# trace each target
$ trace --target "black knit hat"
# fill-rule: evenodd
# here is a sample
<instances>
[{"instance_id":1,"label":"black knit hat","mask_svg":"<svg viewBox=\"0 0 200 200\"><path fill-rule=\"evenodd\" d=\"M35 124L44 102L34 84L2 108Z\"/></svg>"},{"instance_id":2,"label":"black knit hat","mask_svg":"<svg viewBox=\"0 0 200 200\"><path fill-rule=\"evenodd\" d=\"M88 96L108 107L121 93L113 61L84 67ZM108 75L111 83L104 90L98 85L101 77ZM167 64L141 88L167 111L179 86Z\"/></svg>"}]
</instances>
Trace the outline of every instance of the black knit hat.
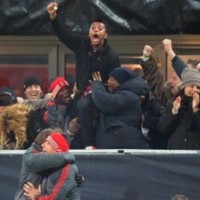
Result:
<instances>
[{"instance_id":1,"label":"black knit hat","mask_svg":"<svg viewBox=\"0 0 200 200\"><path fill-rule=\"evenodd\" d=\"M32 75L30 76L29 76L25 79L24 84L23 88L24 86L24 90L26 90L26 88L32 85L37 85L41 86L41 82L40 81L36 76Z\"/></svg>"},{"instance_id":2,"label":"black knit hat","mask_svg":"<svg viewBox=\"0 0 200 200\"><path fill-rule=\"evenodd\" d=\"M181 89L182 89L189 85L195 85L200 87L200 74L198 70L193 68L186 67L183 71L181 75L182 82Z\"/></svg>"},{"instance_id":3,"label":"black knit hat","mask_svg":"<svg viewBox=\"0 0 200 200\"><path fill-rule=\"evenodd\" d=\"M4 87L0 89L0 106L7 106L13 104L17 102L16 95L14 93L11 89L7 87Z\"/></svg>"},{"instance_id":4,"label":"black knit hat","mask_svg":"<svg viewBox=\"0 0 200 200\"><path fill-rule=\"evenodd\" d=\"M134 73L134 72L130 70L125 67L120 67L113 69L110 74L110 76L114 78L120 85L124 83L130 79L137 77L136 73Z\"/></svg>"}]
</instances>

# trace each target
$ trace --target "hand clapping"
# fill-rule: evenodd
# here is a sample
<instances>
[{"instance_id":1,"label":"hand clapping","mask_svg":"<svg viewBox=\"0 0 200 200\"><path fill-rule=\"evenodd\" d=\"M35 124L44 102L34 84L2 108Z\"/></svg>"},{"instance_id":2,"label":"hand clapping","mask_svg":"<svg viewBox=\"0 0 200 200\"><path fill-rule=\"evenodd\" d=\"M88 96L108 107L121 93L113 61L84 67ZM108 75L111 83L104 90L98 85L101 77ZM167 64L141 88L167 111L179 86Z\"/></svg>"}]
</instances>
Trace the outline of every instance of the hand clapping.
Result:
<instances>
[{"instance_id":1,"label":"hand clapping","mask_svg":"<svg viewBox=\"0 0 200 200\"><path fill-rule=\"evenodd\" d=\"M101 75L99 71L98 72L94 72L92 75L93 79L93 81L98 80L98 81L102 81Z\"/></svg>"}]
</instances>

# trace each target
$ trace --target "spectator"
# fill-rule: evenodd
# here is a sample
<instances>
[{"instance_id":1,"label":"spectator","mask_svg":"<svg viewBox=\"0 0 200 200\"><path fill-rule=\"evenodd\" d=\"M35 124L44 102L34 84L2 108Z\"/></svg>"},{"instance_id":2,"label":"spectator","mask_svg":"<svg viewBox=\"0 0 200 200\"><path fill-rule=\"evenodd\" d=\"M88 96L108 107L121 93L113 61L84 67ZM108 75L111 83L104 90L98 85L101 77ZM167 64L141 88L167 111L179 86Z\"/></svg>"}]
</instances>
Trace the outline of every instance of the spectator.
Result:
<instances>
[{"instance_id":1,"label":"spectator","mask_svg":"<svg viewBox=\"0 0 200 200\"><path fill-rule=\"evenodd\" d=\"M64 130L67 125L66 116L68 116L70 107L70 103L72 103L71 94L71 87L70 87L68 82L63 78L65 77L57 77L51 81L49 89L52 94L53 94L54 98L54 100L49 102L48 103L47 111L48 113L47 119L46 119L50 127L59 127L63 129Z\"/></svg>"},{"instance_id":2,"label":"spectator","mask_svg":"<svg viewBox=\"0 0 200 200\"><path fill-rule=\"evenodd\" d=\"M168 142L168 149L185 149L189 150L196 149L200 149L200 126L199 122L200 118L200 110L199 112L200 104L199 106L200 99L199 95L200 89L200 76L198 70L191 68L186 67L183 71L181 75L182 83L181 87L181 91L176 95L172 103L168 104L164 113L162 115L158 127L161 133L170 133L171 136Z\"/></svg>"},{"instance_id":3,"label":"spectator","mask_svg":"<svg viewBox=\"0 0 200 200\"><path fill-rule=\"evenodd\" d=\"M41 99L43 95L43 92L41 87L41 83L40 81L36 76L32 75L30 76L29 76L24 80L24 84L23 86L24 92L26 99L30 100L34 100Z\"/></svg>"},{"instance_id":4,"label":"spectator","mask_svg":"<svg viewBox=\"0 0 200 200\"><path fill-rule=\"evenodd\" d=\"M6 107L2 113L0 119L0 147L2 149L21 149L26 148L26 145L30 138L27 134L27 127L28 121L30 114L34 109L33 107L25 103L16 103L14 104Z\"/></svg>"},{"instance_id":5,"label":"spectator","mask_svg":"<svg viewBox=\"0 0 200 200\"><path fill-rule=\"evenodd\" d=\"M165 83L164 86L167 99L169 100L179 91L181 83L181 81L177 74L174 71L169 78Z\"/></svg>"},{"instance_id":6,"label":"spectator","mask_svg":"<svg viewBox=\"0 0 200 200\"><path fill-rule=\"evenodd\" d=\"M48 102L47 110L45 113L45 119L50 127L60 127L64 132L68 132L71 135L72 139L71 144L71 148L80 148L78 149L84 148L83 145L83 140L80 134L79 129L80 129L79 120L77 116L76 106L75 106L73 101L74 101L71 97L72 93L72 89L69 84L64 78L65 77L57 77L51 81L49 89L52 93L54 96L54 100ZM72 126L70 126L69 122L70 122Z\"/></svg>"},{"instance_id":7,"label":"spectator","mask_svg":"<svg viewBox=\"0 0 200 200\"><path fill-rule=\"evenodd\" d=\"M108 35L106 25L100 20L94 20L91 25L89 31L88 37L84 37L73 33L62 23L60 18L59 13L57 14L58 3L54 2L48 5L47 9L51 22L53 28L56 34L63 43L70 49L75 53L76 61L76 81L77 89L79 90L81 98L77 101L79 119L82 127L81 132L84 138L84 144L85 148L90 149L94 148L94 140L93 136L95 131L93 113L95 109L94 103L92 99L91 92L91 88L89 80L92 80L92 73L99 71L101 75L103 83L106 83L109 77L110 72L115 68L120 66L118 55L114 51L109 45L107 39Z\"/></svg>"},{"instance_id":8,"label":"spectator","mask_svg":"<svg viewBox=\"0 0 200 200\"><path fill-rule=\"evenodd\" d=\"M101 81L100 73L94 73L93 76L92 89L92 93L95 105L99 109L100 113L100 121L98 124L97 129L96 142L97 148L113 149L117 149L121 148L126 149L147 149L149 145L147 145L144 137L141 131L142 114L141 101L141 95L146 95L149 91L148 86L144 80L133 72L125 68L116 68L111 72L110 77L107 82L109 91L108 93L104 85Z\"/></svg>"},{"instance_id":9,"label":"spectator","mask_svg":"<svg viewBox=\"0 0 200 200\"><path fill-rule=\"evenodd\" d=\"M170 135L161 135L158 130L157 125L160 119L160 117L162 113L167 102L168 101L172 98L177 90L177 86L180 81L180 80L176 74L175 74L169 79L164 84L164 80L163 77L158 68L156 60L153 57L153 48L149 45L145 45L143 51L142 59L140 63L143 69L143 78L146 80L150 87L150 93L149 100L147 104L143 104L143 114L144 118L143 123L143 129L147 135L147 138L150 146L154 149L166 149L169 136Z\"/></svg>"},{"instance_id":10,"label":"spectator","mask_svg":"<svg viewBox=\"0 0 200 200\"><path fill-rule=\"evenodd\" d=\"M147 45L144 46L144 47L142 59L141 63L140 63L143 69L144 74L143 78L147 81L150 87L151 91L151 96L152 96L161 103L161 105L165 106L166 102L172 98L177 92L177 89L180 83L180 81L179 77L177 77L176 73L173 73L171 77L170 77L165 83L163 77L159 71L156 61L153 57L152 55L153 53L153 49L151 46Z\"/></svg>"},{"instance_id":11,"label":"spectator","mask_svg":"<svg viewBox=\"0 0 200 200\"><path fill-rule=\"evenodd\" d=\"M1 114L0 121L0 149L19 149L28 147L32 142L37 134L41 129L46 127L46 123L42 124L42 121L39 114L38 110L42 109L45 103L39 102L35 102L32 105L24 103L18 103L18 101L23 102L21 98L15 96L11 89L7 88L2 88L0 92L0 110Z\"/></svg>"}]
</instances>

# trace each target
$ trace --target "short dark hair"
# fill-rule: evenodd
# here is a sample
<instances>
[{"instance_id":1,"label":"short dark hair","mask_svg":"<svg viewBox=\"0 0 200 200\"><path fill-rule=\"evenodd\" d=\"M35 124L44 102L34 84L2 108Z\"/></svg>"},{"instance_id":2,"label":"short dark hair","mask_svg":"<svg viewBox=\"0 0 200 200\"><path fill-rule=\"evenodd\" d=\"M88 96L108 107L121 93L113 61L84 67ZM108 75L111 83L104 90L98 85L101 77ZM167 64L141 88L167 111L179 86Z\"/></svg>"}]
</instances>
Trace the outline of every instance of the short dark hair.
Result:
<instances>
[{"instance_id":1,"label":"short dark hair","mask_svg":"<svg viewBox=\"0 0 200 200\"><path fill-rule=\"evenodd\" d=\"M101 18L96 18L92 21L91 25L92 24L95 22L103 23L105 27L107 33L108 28L107 30L107 25L105 21Z\"/></svg>"}]
</instances>

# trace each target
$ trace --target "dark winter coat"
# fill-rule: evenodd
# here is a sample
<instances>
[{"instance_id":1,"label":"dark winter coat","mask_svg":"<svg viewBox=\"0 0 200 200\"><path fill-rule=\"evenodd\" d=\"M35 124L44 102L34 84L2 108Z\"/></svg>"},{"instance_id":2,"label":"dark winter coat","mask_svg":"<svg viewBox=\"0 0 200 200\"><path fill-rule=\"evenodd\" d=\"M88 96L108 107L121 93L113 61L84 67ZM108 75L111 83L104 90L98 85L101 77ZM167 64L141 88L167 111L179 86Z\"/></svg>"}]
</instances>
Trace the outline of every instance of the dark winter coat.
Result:
<instances>
[{"instance_id":1,"label":"dark winter coat","mask_svg":"<svg viewBox=\"0 0 200 200\"><path fill-rule=\"evenodd\" d=\"M200 122L199 124L200 116L200 111L193 113L192 108L192 99L191 97L187 97L183 94L183 90L180 94L182 99L181 106L177 115L173 115L172 112L172 103L170 103L166 106L166 110L163 114L158 125L158 127L161 133L164 133L171 134L171 136L168 142L168 149L185 149L189 150L196 149L200 149ZM181 78L181 74L183 70L188 66L186 64L180 57L176 56L172 59L172 65L175 71L180 78ZM179 95L178 93L177 96Z\"/></svg>"},{"instance_id":2,"label":"dark winter coat","mask_svg":"<svg viewBox=\"0 0 200 200\"><path fill-rule=\"evenodd\" d=\"M172 104L169 103L166 107L166 110L163 114L158 125L158 126L160 133L167 134L171 134L171 136L168 142L168 149L183 149L187 150L200 149L200 111L193 113L192 108L192 99L191 97L187 97L183 94L181 94L182 101L181 102L181 106L179 110L177 115L173 115L172 112Z\"/></svg>"},{"instance_id":3,"label":"dark winter coat","mask_svg":"<svg viewBox=\"0 0 200 200\"><path fill-rule=\"evenodd\" d=\"M150 146L154 149L166 149L167 147L168 137L170 136L166 135L160 134L158 130L157 125L160 119L160 117L166 104L168 100L172 98L170 90L164 87L164 80L162 75L160 72L155 59L151 56L150 56L148 60L142 60L140 64L142 66L143 70L143 76L144 80L146 80L150 87L150 100L146 103L148 104L144 104L143 109L144 118L143 127L147 128L148 130L148 139Z\"/></svg>"},{"instance_id":4,"label":"dark winter coat","mask_svg":"<svg viewBox=\"0 0 200 200\"><path fill-rule=\"evenodd\" d=\"M140 64L142 66L143 70L143 76L144 80L146 80L150 87L151 92L154 98L155 99L161 103L163 105L165 105L167 97L166 96L164 88L164 80L162 75L159 70L156 62L154 58L152 57L150 57L147 61L143 61L143 59Z\"/></svg>"},{"instance_id":5,"label":"dark winter coat","mask_svg":"<svg viewBox=\"0 0 200 200\"><path fill-rule=\"evenodd\" d=\"M57 18L52 21L52 26L56 34L59 38L69 49L73 51L75 55L76 67L76 78L77 86L80 91L84 91L85 89L89 84L89 80L92 80L92 73L98 71L102 74L101 75L103 82L106 82L108 80L110 72L111 72L113 68L120 67L120 64L118 56L114 51L109 45L107 41L106 40L101 51L93 52L92 47L90 43L89 37L84 37L73 33L69 30L68 29L58 16Z\"/></svg>"},{"instance_id":6,"label":"dark winter coat","mask_svg":"<svg viewBox=\"0 0 200 200\"><path fill-rule=\"evenodd\" d=\"M187 65L186 64L180 57L176 56L172 59L172 66L174 69L176 73L179 77L180 78L181 78L181 74L185 67L186 69Z\"/></svg>"},{"instance_id":7,"label":"dark winter coat","mask_svg":"<svg viewBox=\"0 0 200 200\"><path fill-rule=\"evenodd\" d=\"M116 91L112 93L108 93L105 88L103 84L99 81L94 81L92 84L92 95L96 106L100 111L100 122L97 128L97 132L96 141L97 148L111 149L124 148L132 148L134 149L147 148L144 136L142 135L141 128L142 109L141 106L141 95L144 95L149 92L148 86L144 80L139 77L137 77L127 81L119 87Z\"/></svg>"}]
</instances>

